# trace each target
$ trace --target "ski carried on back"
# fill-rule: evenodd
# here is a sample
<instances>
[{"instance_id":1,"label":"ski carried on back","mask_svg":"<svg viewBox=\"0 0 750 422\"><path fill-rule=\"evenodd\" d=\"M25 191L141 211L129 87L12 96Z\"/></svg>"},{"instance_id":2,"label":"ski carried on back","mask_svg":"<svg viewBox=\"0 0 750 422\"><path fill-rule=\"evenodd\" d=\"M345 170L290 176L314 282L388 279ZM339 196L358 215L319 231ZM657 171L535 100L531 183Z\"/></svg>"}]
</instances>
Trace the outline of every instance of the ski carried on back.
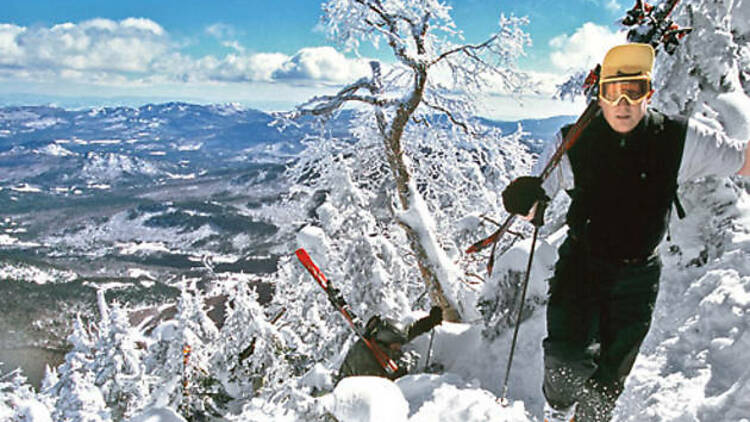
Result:
<instances>
[{"instance_id":1,"label":"ski carried on back","mask_svg":"<svg viewBox=\"0 0 750 422\"><path fill-rule=\"evenodd\" d=\"M391 375L397 372L399 368L395 362L373 341L367 338L361 320L353 313L338 289L334 287L321 271L313 262L308 253L303 248L299 248L295 253L302 264L315 279L323 290L325 291L330 303L336 307L350 326L358 336L370 350L378 363L387 374Z\"/></svg>"},{"instance_id":2,"label":"ski carried on back","mask_svg":"<svg viewBox=\"0 0 750 422\"><path fill-rule=\"evenodd\" d=\"M593 118L595 117L599 110L598 104L595 100L591 100L584 112L575 123L545 166L540 176L542 180L546 180L558 164L567 150L570 149L580 136ZM470 253L478 252L490 246L494 246L499 238L507 231L515 220L516 215L511 214L501 226L491 235L471 245L465 252ZM596 82L598 82L598 68L592 71ZM487 269L491 274L491 266Z\"/></svg>"}]
</instances>

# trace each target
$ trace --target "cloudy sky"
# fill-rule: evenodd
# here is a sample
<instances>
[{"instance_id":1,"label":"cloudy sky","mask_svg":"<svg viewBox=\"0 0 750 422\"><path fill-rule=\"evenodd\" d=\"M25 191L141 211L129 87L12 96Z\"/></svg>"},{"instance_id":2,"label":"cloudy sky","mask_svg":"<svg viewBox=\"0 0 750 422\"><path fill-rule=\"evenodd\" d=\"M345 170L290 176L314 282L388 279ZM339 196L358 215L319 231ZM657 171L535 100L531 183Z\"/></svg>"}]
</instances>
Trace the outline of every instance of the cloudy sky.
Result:
<instances>
[{"instance_id":1,"label":"cloudy sky","mask_svg":"<svg viewBox=\"0 0 750 422\"><path fill-rule=\"evenodd\" d=\"M174 100L198 102L234 102L267 110L287 108L311 95L331 90L368 72L365 58L393 61L387 49L367 46L361 49L359 58L349 52L343 52L326 38L319 25L321 2L314 0L139 0L117 1L91 0L2 0L0 11L0 104L27 102L79 103L95 99L113 102L148 102ZM534 43L518 65L542 83L543 91L539 96L525 98L523 107L519 108L517 102L504 96L494 96L486 114L498 118L512 118L533 115L575 114L581 104L556 103L548 99L554 84L574 69L588 67L600 60L608 47L624 40L616 22L632 4L623 0L449 0L454 20L468 42L482 42L496 27L500 13L526 16L531 20L525 28Z\"/></svg>"}]
</instances>

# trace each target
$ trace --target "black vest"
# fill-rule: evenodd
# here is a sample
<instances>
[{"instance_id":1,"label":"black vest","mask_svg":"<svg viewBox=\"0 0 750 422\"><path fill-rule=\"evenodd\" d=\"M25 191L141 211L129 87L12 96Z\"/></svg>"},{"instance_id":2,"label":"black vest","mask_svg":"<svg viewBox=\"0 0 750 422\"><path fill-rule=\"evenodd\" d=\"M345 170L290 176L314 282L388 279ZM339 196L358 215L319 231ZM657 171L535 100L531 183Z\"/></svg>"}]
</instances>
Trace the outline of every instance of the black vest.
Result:
<instances>
[{"instance_id":1,"label":"black vest","mask_svg":"<svg viewBox=\"0 0 750 422\"><path fill-rule=\"evenodd\" d=\"M651 254L660 242L666 230L669 210L676 197L677 177L681 161L687 127L686 119L669 117L657 111L649 110L639 124L628 134L620 134L611 129L601 113L595 117L579 139L567 153L574 173L574 189L568 192L572 200L567 216L567 221L573 237L586 241L592 254L600 257L617 259L642 258ZM567 134L570 126L562 128L563 135Z\"/></svg>"}]
</instances>

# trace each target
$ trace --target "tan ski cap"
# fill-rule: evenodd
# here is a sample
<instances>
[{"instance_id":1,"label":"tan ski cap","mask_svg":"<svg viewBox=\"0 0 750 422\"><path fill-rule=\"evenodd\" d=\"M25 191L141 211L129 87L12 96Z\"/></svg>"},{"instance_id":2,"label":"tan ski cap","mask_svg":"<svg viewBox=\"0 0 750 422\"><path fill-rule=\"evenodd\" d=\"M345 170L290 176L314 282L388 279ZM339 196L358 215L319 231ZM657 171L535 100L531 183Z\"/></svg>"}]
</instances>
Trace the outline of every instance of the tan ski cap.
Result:
<instances>
[{"instance_id":1,"label":"tan ski cap","mask_svg":"<svg viewBox=\"0 0 750 422\"><path fill-rule=\"evenodd\" d=\"M617 77L643 75L651 76L654 59L654 50L649 44L639 43L628 43L630 44L619 45L612 48L607 52L603 61L600 76L601 80Z\"/></svg>"}]
</instances>

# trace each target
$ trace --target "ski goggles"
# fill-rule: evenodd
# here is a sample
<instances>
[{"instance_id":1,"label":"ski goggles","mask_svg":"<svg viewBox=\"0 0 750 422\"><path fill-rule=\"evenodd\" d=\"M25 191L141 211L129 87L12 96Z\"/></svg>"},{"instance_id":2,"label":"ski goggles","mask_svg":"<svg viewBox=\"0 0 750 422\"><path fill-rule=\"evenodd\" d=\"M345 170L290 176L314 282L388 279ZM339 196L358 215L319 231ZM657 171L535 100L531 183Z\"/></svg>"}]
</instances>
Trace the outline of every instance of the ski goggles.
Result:
<instances>
[{"instance_id":1,"label":"ski goggles","mask_svg":"<svg viewBox=\"0 0 750 422\"><path fill-rule=\"evenodd\" d=\"M631 105L640 103L647 98L651 91L650 77L646 75L639 76L631 76L612 78L600 82L599 89L599 98L603 101L611 105L617 105L623 97Z\"/></svg>"}]
</instances>

